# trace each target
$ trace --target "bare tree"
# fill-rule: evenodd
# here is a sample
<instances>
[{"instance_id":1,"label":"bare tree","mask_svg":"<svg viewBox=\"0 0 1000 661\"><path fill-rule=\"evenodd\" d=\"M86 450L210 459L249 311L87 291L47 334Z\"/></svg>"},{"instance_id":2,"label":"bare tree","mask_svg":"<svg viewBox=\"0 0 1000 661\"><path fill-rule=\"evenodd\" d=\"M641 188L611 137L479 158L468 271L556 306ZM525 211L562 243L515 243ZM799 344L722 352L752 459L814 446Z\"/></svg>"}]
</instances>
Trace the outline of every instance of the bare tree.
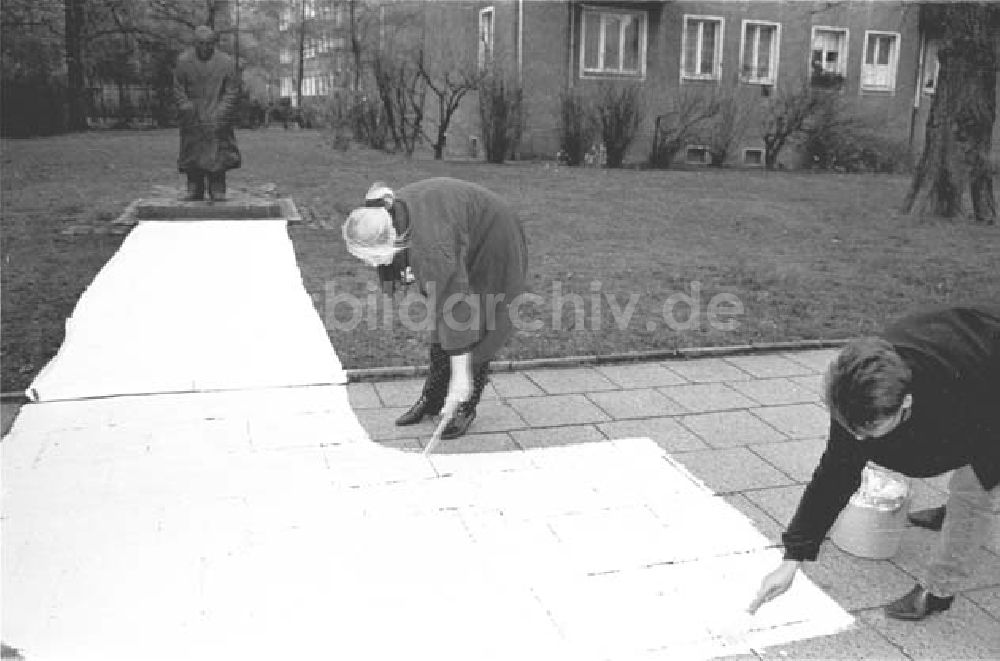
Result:
<instances>
[{"instance_id":1,"label":"bare tree","mask_svg":"<svg viewBox=\"0 0 1000 661\"><path fill-rule=\"evenodd\" d=\"M384 51L377 54L373 61L374 74L379 96L385 113L386 121L395 149L402 151L408 156L412 155L423 134L422 127L427 87L426 79L421 75L421 62L413 63L404 58L394 58Z\"/></svg>"},{"instance_id":2,"label":"bare tree","mask_svg":"<svg viewBox=\"0 0 1000 661\"><path fill-rule=\"evenodd\" d=\"M701 141L707 146L710 157L710 165L717 167L724 165L727 158L734 146L741 140L747 129L750 115L746 110L748 103L739 93L739 88L732 88L716 92L707 103L707 107L718 109L713 119L701 132L703 137Z\"/></svg>"},{"instance_id":3,"label":"bare tree","mask_svg":"<svg viewBox=\"0 0 1000 661\"><path fill-rule=\"evenodd\" d=\"M687 140L702 124L719 113L719 101L717 95L708 95L684 87L678 96L674 98L672 109L656 118L653 148L650 159L655 166L668 167L677 153L684 145Z\"/></svg>"},{"instance_id":4,"label":"bare tree","mask_svg":"<svg viewBox=\"0 0 1000 661\"><path fill-rule=\"evenodd\" d=\"M65 10L65 45L67 72L68 114L68 129L72 131L86 130L88 126L87 119L88 112L87 107L84 70L84 46L83 35L85 15L83 0L64 0Z\"/></svg>"},{"instance_id":5,"label":"bare tree","mask_svg":"<svg viewBox=\"0 0 1000 661\"><path fill-rule=\"evenodd\" d=\"M771 98L762 117L760 129L765 146L765 168L775 169L780 153L790 138L802 133L810 119L824 102L826 96L835 92L812 89L808 80L804 80L797 85L784 88Z\"/></svg>"},{"instance_id":6,"label":"bare tree","mask_svg":"<svg viewBox=\"0 0 1000 661\"><path fill-rule=\"evenodd\" d=\"M998 60L996 35L1000 27L1000 7L990 3L956 3L921 6L921 25L928 30L938 29L941 40L938 56L940 71L926 126L924 149L902 208L908 213L929 213L945 217L955 217L964 212L964 190L968 185L975 221L995 225L997 213L992 181L994 173L991 164L992 132L996 114L996 83Z\"/></svg>"},{"instance_id":7,"label":"bare tree","mask_svg":"<svg viewBox=\"0 0 1000 661\"><path fill-rule=\"evenodd\" d=\"M464 66L446 61L440 63L435 73L426 65L423 51L418 56L418 73L423 79L426 86L436 98L438 107L437 118L437 131L432 143L435 160L442 159L446 143L449 125L462 100L468 92L477 89L485 74L471 63Z\"/></svg>"}]
</instances>

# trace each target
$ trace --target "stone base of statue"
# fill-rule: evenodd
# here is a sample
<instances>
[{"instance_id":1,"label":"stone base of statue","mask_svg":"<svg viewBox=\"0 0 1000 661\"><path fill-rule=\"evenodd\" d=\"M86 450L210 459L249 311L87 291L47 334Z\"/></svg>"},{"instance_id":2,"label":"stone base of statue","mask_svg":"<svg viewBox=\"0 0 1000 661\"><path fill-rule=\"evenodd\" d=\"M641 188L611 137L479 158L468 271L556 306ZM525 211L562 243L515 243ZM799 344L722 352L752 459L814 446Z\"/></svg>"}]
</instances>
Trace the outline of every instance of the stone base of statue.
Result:
<instances>
[{"instance_id":1,"label":"stone base of statue","mask_svg":"<svg viewBox=\"0 0 1000 661\"><path fill-rule=\"evenodd\" d=\"M144 220L168 221L221 220L284 220L290 223L302 223L302 218L292 199L268 193L274 189L263 189L259 191L240 189L230 191L225 201L185 201L181 190L157 187L155 196L134 200L114 222L118 224L131 225Z\"/></svg>"}]
</instances>

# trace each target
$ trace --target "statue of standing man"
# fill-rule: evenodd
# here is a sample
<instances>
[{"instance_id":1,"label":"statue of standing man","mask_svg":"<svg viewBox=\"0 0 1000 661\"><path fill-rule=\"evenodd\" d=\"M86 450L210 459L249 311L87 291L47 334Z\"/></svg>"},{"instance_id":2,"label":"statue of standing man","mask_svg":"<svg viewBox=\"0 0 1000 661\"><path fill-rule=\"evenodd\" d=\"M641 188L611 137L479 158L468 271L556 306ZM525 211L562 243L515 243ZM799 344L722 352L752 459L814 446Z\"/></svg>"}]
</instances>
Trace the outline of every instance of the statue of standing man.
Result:
<instances>
[{"instance_id":1,"label":"statue of standing man","mask_svg":"<svg viewBox=\"0 0 1000 661\"><path fill-rule=\"evenodd\" d=\"M227 170L241 167L241 157L235 139L233 126L239 90L238 75L231 57L216 49L217 34L208 26L198 26L194 32L194 47L181 54L174 72L174 92L178 109L180 129L180 146L178 170L187 174L187 193L184 199L190 201L204 199L206 188L212 201L225 200Z\"/></svg>"}]
</instances>

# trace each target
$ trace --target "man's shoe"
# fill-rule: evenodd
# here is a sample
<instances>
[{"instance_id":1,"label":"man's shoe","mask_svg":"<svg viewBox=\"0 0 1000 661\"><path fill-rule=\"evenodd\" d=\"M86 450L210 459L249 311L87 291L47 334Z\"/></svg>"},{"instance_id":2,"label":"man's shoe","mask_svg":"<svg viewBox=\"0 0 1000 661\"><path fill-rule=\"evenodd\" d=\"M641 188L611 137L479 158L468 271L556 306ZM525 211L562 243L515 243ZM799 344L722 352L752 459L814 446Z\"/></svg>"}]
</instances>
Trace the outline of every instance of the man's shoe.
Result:
<instances>
[{"instance_id":1,"label":"man's shoe","mask_svg":"<svg viewBox=\"0 0 1000 661\"><path fill-rule=\"evenodd\" d=\"M915 526L925 528L934 531L940 531L942 527L946 512L946 506L940 506L940 507L921 510L909 514L908 519L911 524Z\"/></svg>"},{"instance_id":2,"label":"man's shoe","mask_svg":"<svg viewBox=\"0 0 1000 661\"><path fill-rule=\"evenodd\" d=\"M412 405L410 409L401 415L394 423L398 426L403 426L412 425L420 422L425 415L434 415L440 412L444 402L432 402L422 394L417 402Z\"/></svg>"},{"instance_id":3,"label":"man's shoe","mask_svg":"<svg viewBox=\"0 0 1000 661\"><path fill-rule=\"evenodd\" d=\"M441 438L445 440L457 438L465 434L468 430L476 416L475 407L467 403L462 403L458 407L454 415L442 433Z\"/></svg>"},{"instance_id":4,"label":"man's shoe","mask_svg":"<svg viewBox=\"0 0 1000 661\"><path fill-rule=\"evenodd\" d=\"M885 606L885 612L887 616L895 619L916 621L921 620L934 613L948 610L952 604L955 596L939 597L934 595L920 585L918 583L908 594Z\"/></svg>"}]
</instances>

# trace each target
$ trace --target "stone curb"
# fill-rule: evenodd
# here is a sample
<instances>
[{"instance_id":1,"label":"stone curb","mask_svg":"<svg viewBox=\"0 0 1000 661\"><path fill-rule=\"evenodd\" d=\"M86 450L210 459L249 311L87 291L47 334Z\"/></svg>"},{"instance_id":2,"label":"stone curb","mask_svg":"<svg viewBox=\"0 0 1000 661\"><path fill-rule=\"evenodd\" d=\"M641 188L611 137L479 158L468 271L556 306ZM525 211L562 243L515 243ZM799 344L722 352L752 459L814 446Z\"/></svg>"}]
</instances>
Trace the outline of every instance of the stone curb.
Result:
<instances>
[{"instance_id":1,"label":"stone curb","mask_svg":"<svg viewBox=\"0 0 1000 661\"><path fill-rule=\"evenodd\" d=\"M850 339L836 340L809 340L782 342L769 342L711 347L694 347L675 349L642 351L612 354L492 361L490 370L495 373L517 372L535 369L557 369L588 366L622 364L633 362L679 360L767 353L841 347ZM389 381L424 376L427 372L427 365L411 365L407 366L383 367L344 370L349 382ZM28 403L28 399L22 391L0 393L0 401Z\"/></svg>"},{"instance_id":2,"label":"stone curb","mask_svg":"<svg viewBox=\"0 0 1000 661\"><path fill-rule=\"evenodd\" d=\"M623 364L634 362L679 360L817 349L841 347L851 339L835 340L810 340L779 342L768 342L712 347L695 347L675 349L642 351L612 354L492 361L490 370L495 373L516 372L534 369L553 369L601 365ZM383 381L418 377L427 374L427 365L411 365L407 366L352 369L345 370L349 382Z\"/></svg>"}]
</instances>

